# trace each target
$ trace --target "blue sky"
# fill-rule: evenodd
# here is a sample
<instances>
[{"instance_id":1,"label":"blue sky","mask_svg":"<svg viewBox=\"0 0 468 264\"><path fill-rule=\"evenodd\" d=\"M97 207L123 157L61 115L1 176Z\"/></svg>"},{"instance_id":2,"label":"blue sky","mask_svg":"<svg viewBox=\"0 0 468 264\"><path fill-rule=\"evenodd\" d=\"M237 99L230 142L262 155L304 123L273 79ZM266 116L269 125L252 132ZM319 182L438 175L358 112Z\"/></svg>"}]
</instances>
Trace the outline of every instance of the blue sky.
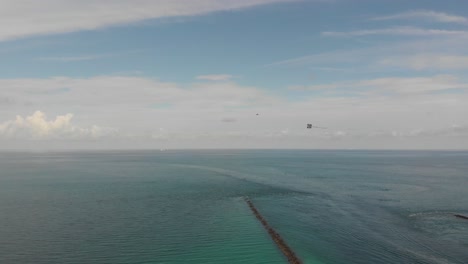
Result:
<instances>
[{"instance_id":1,"label":"blue sky","mask_svg":"<svg viewBox=\"0 0 468 264\"><path fill-rule=\"evenodd\" d=\"M208 148L219 147L308 148L468 148L467 100L468 33L468 1L387 1L341 0L301 1L275 0L125 1L102 2L98 1L45 0L41 2L3 0L0 16L0 138L4 148L28 148L32 145L71 148L82 146L93 148L187 147ZM328 127L322 131L304 131L304 125L313 122Z\"/></svg>"}]
</instances>

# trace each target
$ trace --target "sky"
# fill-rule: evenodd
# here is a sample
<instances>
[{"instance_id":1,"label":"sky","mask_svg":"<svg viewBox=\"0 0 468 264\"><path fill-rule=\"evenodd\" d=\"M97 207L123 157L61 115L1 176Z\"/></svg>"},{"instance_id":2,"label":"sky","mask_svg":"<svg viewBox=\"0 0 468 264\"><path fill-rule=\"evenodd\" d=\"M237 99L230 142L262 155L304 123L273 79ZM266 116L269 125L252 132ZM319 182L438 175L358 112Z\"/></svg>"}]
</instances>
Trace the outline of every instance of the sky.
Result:
<instances>
[{"instance_id":1,"label":"sky","mask_svg":"<svg viewBox=\"0 0 468 264\"><path fill-rule=\"evenodd\" d=\"M92 0L0 0L0 150L99 149L185 149L193 148L336 149L468 149L468 1L458 0L133 0L96 1ZM306 129L309 123L322 128Z\"/></svg>"}]
</instances>

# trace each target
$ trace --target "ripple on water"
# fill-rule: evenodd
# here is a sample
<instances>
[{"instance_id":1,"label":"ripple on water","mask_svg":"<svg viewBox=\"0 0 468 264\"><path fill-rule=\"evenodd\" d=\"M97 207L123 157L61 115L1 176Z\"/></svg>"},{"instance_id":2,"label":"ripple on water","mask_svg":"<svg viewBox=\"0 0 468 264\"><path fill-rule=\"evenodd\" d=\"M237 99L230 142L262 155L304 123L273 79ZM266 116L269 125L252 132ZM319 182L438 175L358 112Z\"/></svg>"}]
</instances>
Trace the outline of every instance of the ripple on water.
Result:
<instances>
[{"instance_id":1,"label":"ripple on water","mask_svg":"<svg viewBox=\"0 0 468 264\"><path fill-rule=\"evenodd\" d=\"M456 214L468 215L468 212L438 211L429 211L427 212L419 212L413 213L409 215L410 220L412 221L415 228L419 229L428 234L439 239L448 240L462 244L468 245L468 220L455 217Z\"/></svg>"}]
</instances>

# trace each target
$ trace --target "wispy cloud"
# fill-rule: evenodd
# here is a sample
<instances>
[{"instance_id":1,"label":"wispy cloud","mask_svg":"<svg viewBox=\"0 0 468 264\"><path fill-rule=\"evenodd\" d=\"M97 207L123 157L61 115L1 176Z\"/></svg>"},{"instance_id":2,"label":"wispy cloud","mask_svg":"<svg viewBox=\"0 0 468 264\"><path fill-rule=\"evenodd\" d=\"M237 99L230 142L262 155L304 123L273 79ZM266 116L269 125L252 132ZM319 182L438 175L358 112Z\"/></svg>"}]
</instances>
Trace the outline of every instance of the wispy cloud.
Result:
<instances>
[{"instance_id":1,"label":"wispy cloud","mask_svg":"<svg viewBox=\"0 0 468 264\"><path fill-rule=\"evenodd\" d=\"M101 55L84 55L82 56L70 56L50 57L41 57L37 58L37 60L44 61L66 62L85 61L91 60L95 60L101 58L109 57L111 56Z\"/></svg>"},{"instance_id":2,"label":"wispy cloud","mask_svg":"<svg viewBox=\"0 0 468 264\"><path fill-rule=\"evenodd\" d=\"M464 69L468 69L468 56L458 55L431 54L430 54L420 54L412 56L403 56L391 57L383 59L378 63L385 66L395 66L409 69L418 70L436 69L440 70L442 69L447 70Z\"/></svg>"},{"instance_id":3,"label":"wispy cloud","mask_svg":"<svg viewBox=\"0 0 468 264\"><path fill-rule=\"evenodd\" d=\"M28 98L39 104L46 102L53 104L100 106L114 106L119 105L147 107L157 104L182 105L189 107L197 107L201 109L209 109L213 107L247 107L255 105L263 105L277 101L276 97L263 90L252 87L241 86L231 82L204 82L183 86L175 83L163 82L153 79L135 76L99 76L90 78L78 78L58 77L43 79L0 79L0 91L6 96L13 98Z\"/></svg>"},{"instance_id":4,"label":"wispy cloud","mask_svg":"<svg viewBox=\"0 0 468 264\"><path fill-rule=\"evenodd\" d=\"M232 75L224 74L216 74L212 75L201 75L196 77L197 80L217 81L227 81L233 78L233 76Z\"/></svg>"},{"instance_id":5,"label":"wispy cloud","mask_svg":"<svg viewBox=\"0 0 468 264\"><path fill-rule=\"evenodd\" d=\"M432 67L427 67L427 69L436 69L440 64L440 70L444 64L446 69L451 69L449 66L451 60L453 63L453 68L462 68L464 63L463 59L468 52L468 35L445 35L440 37L428 38L407 38L389 43L360 48L345 49L307 55L275 62L265 65L267 67L301 67L305 65L310 65L310 67L331 67L335 68L338 64L340 69L351 71L364 68L368 73L369 71L390 70L382 66L401 66L406 69L414 69L415 65L410 67L407 63L409 59L414 62L422 60L429 61L421 57L430 56L441 64L433 63ZM413 61L414 56L419 58ZM421 68L426 68L422 65Z\"/></svg>"},{"instance_id":6,"label":"wispy cloud","mask_svg":"<svg viewBox=\"0 0 468 264\"><path fill-rule=\"evenodd\" d=\"M387 16L376 17L371 20L401 20L405 19L414 20L424 20L445 23L468 24L468 19L467 17L450 14L445 13L426 10L420 10L416 11L411 11L399 13Z\"/></svg>"},{"instance_id":7,"label":"wispy cloud","mask_svg":"<svg viewBox=\"0 0 468 264\"><path fill-rule=\"evenodd\" d=\"M278 61L265 65L266 67L281 66L298 66L306 64L314 64L319 66L317 67L324 67L324 65L333 65L329 67L335 68L336 63L340 63L340 68L345 69L342 64L346 62L353 62L358 58L364 55L371 56L385 52L383 47L372 48L362 49L344 50L340 50L308 55L305 56Z\"/></svg>"},{"instance_id":8,"label":"wispy cloud","mask_svg":"<svg viewBox=\"0 0 468 264\"><path fill-rule=\"evenodd\" d=\"M441 91L451 89L468 89L468 83L461 82L456 76L450 75L438 75L431 77L417 77L407 78L403 77L387 78L381 78L369 80L360 81L355 84L357 86L369 87L373 87L377 89L382 92L393 92L399 94L408 94L432 92L437 91Z\"/></svg>"},{"instance_id":9,"label":"wispy cloud","mask_svg":"<svg viewBox=\"0 0 468 264\"><path fill-rule=\"evenodd\" d=\"M19 1L3 0L0 4L0 41L8 40L37 35L63 33L84 30L93 30L106 27L138 22L142 20L175 17L201 15L216 11L233 10L281 2L290 2L298 0L239 0L235 1L227 0L201 0L197 1L189 0L136 0L130 1L124 0L102 1L82 0L84 1L66 0Z\"/></svg>"},{"instance_id":10,"label":"wispy cloud","mask_svg":"<svg viewBox=\"0 0 468 264\"><path fill-rule=\"evenodd\" d=\"M412 77L408 78L402 77L395 77L371 79L366 80L338 82L334 83L308 86L294 86L289 88L292 90L307 90L312 91L337 89L341 88L348 89L355 89L350 91L363 95L375 94L390 95L417 94L454 89L468 89L468 84L459 80L456 76L450 75L438 75L431 77Z\"/></svg>"},{"instance_id":11,"label":"wispy cloud","mask_svg":"<svg viewBox=\"0 0 468 264\"><path fill-rule=\"evenodd\" d=\"M322 36L335 37L352 37L357 36L380 35L391 35L414 36L468 36L468 31L458 30L429 29L420 28L416 27L395 27L391 28L377 29L362 30L350 31L338 32L332 31L322 32Z\"/></svg>"},{"instance_id":12,"label":"wispy cloud","mask_svg":"<svg viewBox=\"0 0 468 264\"><path fill-rule=\"evenodd\" d=\"M116 57L128 55L132 55L134 54L143 52L143 50L131 50L129 51L124 51L116 53L91 54L82 55L74 56L61 56L43 57L39 57L35 59L38 60L43 61L60 62L71 62L84 61L95 60L99 59Z\"/></svg>"}]
</instances>

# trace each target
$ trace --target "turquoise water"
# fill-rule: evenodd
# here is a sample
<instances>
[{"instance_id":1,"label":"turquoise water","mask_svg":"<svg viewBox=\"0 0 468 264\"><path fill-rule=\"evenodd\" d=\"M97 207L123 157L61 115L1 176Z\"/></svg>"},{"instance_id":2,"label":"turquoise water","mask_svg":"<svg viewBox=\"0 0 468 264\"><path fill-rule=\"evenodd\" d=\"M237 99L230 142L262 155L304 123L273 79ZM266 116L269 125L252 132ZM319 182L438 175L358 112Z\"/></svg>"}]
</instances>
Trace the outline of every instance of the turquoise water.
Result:
<instances>
[{"instance_id":1,"label":"turquoise water","mask_svg":"<svg viewBox=\"0 0 468 264\"><path fill-rule=\"evenodd\" d=\"M305 263L468 263L468 221L454 217L453 213L468 214L468 152L368 151L319 151L251 150L183 151L167 151L0 153L0 263L286 263L284 258L245 204L242 197L248 195L271 225L277 230Z\"/></svg>"}]
</instances>

